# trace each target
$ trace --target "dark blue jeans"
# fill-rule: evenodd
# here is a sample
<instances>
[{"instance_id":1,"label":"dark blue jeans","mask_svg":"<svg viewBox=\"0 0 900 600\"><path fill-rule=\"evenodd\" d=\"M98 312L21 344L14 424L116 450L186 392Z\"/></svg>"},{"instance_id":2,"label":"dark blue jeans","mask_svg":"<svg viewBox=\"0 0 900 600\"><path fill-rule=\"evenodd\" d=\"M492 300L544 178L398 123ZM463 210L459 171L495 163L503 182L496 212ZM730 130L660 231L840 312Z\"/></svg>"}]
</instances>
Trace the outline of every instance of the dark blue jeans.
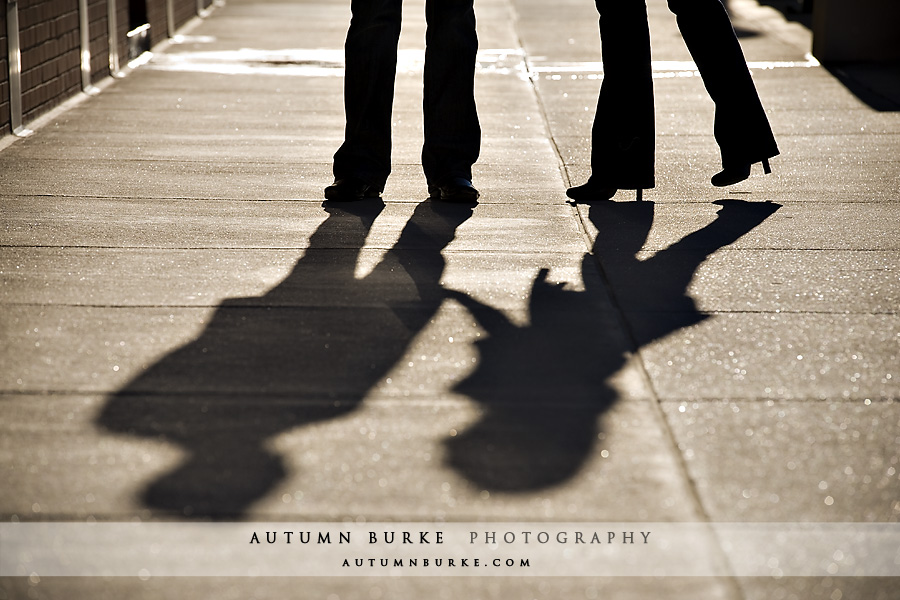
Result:
<instances>
[{"instance_id":1,"label":"dark blue jeans","mask_svg":"<svg viewBox=\"0 0 900 600\"><path fill-rule=\"evenodd\" d=\"M472 178L471 167L479 156L481 132L474 99L474 73L478 43L475 29L474 0L426 0L426 42L423 107L424 115L424 139L422 165L429 185L436 185L452 177ZM356 177L382 190L391 169L391 115L403 0L351 0L352 17L345 45L346 64L344 90L346 125L344 142L333 157L335 178Z\"/></svg>"}]
</instances>

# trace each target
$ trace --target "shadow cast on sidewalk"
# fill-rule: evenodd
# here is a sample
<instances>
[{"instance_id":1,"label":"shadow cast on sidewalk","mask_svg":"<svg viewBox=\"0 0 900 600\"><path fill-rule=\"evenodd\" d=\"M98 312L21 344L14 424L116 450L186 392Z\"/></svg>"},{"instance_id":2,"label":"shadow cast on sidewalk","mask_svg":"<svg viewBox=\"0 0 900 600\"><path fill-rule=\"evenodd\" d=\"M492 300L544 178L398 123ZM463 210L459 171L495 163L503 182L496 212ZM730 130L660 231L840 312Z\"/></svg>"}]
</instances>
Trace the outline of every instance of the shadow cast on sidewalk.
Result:
<instances>
[{"instance_id":1,"label":"shadow cast on sidewalk","mask_svg":"<svg viewBox=\"0 0 900 600\"><path fill-rule=\"evenodd\" d=\"M749 232L780 207L776 204L723 200L715 221L646 260L638 260L636 255L644 245L653 222L654 204L649 202L599 202L590 206L589 218L598 231L593 256L586 254L582 262L583 280L589 280L588 271L598 268L594 261L616 260L625 294L641 301L626 309L640 311L641 323L639 329L626 322L632 340L623 342L620 322L598 311L590 290L574 291L546 282L546 269L535 279L530 299L530 323L525 326L515 325L499 311L460 294L457 299L469 309L489 335L475 343L481 356L477 369L455 389L477 400L483 408L482 419L447 442L447 463L484 489L511 492L533 491L562 483L574 476L590 455L599 433L598 417L618 399L608 380L624 366L628 354L659 338L705 319L686 292L697 268L709 255ZM611 287L618 294L618 284Z\"/></svg>"},{"instance_id":2,"label":"shadow cast on sidewalk","mask_svg":"<svg viewBox=\"0 0 900 600\"><path fill-rule=\"evenodd\" d=\"M159 439L179 446L186 454L180 466L151 483L140 500L151 509L197 518L232 518L240 515L286 476L283 460L266 446L275 435L294 428L339 417L355 410L368 391L394 366L416 334L431 320L445 296L439 283L445 264L440 252L454 237L456 228L472 214L472 207L424 202L417 207L393 248L367 276L358 279L353 275L368 232L385 205L379 200L324 206L328 216L310 239L310 246L285 280L262 297L232 298L220 304L200 337L164 357L109 399L97 422L106 431Z\"/></svg>"},{"instance_id":3,"label":"shadow cast on sidewalk","mask_svg":"<svg viewBox=\"0 0 900 600\"><path fill-rule=\"evenodd\" d=\"M541 270L532 287L527 326L514 325L501 311L440 285L445 266L442 250L454 239L457 228L472 215L473 207L426 202L418 205L395 245L368 275L357 279L355 270L365 239L384 206L380 200L325 206L328 216L310 239L310 247L283 282L263 296L223 301L198 338L164 357L108 400L96 423L106 431L175 443L184 453L183 461L143 489L141 501L148 508L170 515L208 519L237 519L288 475L283 459L269 447L273 437L288 430L341 417L355 410L373 387L386 376L447 299L453 298L468 309L488 335L475 344L481 356L476 369L455 388L475 400L483 410L479 421L446 442L446 464L483 489L522 493L557 485L575 476L591 453L598 434L598 417L618 399L608 382L634 348L704 319L685 292L693 274L706 257L756 227L779 205L723 200L716 221L646 260L637 260L653 221L653 203L599 203L590 207L590 219L600 232L593 252L583 256L582 269L585 276L610 247L629 275L623 284L644 299L645 326L628 341L615 310L602 309L597 286L576 292L547 281L547 270Z\"/></svg>"},{"instance_id":4,"label":"shadow cast on sidewalk","mask_svg":"<svg viewBox=\"0 0 900 600\"><path fill-rule=\"evenodd\" d=\"M900 63L896 62L883 63L865 62L858 63L830 64L823 65L833 76L861 101L874 110L881 112L895 112L900 111Z\"/></svg>"}]
</instances>

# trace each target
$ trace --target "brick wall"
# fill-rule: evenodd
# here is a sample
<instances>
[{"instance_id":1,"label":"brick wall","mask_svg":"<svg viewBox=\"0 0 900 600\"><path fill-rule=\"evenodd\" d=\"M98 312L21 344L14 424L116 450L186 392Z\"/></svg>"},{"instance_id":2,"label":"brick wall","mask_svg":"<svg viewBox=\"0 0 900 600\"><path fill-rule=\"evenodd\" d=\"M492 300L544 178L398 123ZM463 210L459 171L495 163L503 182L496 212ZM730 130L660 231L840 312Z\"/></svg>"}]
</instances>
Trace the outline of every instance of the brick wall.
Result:
<instances>
[{"instance_id":1,"label":"brick wall","mask_svg":"<svg viewBox=\"0 0 900 600\"><path fill-rule=\"evenodd\" d=\"M78 0L19 0L19 17L22 70L21 80L23 121L27 122L57 105L80 90L80 46Z\"/></svg>"},{"instance_id":2,"label":"brick wall","mask_svg":"<svg viewBox=\"0 0 900 600\"><path fill-rule=\"evenodd\" d=\"M151 44L155 45L163 41L168 37L167 26L167 22L166 5L164 1L159 1L149 0L147 3L147 17L150 24Z\"/></svg>"},{"instance_id":3,"label":"brick wall","mask_svg":"<svg viewBox=\"0 0 900 600\"><path fill-rule=\"evenodd\" d=\"M176 2L174 6L174 14L176 25L176 27L181 27L197 14L197 4L196 0L189 0L185 2Z\"/></svg>"},{"instance_id":4,"label":"brick wall","mask_svg":"<svg viewBox=\"0 0 900 600\"><path fill-rule=\"evenodd\" d=\"M22 119L25 124L51 109L81 90L81 41L79 0L18 0L19 35L22 63ZM91 58L91 80L95 82L109 75L109 63L108 0L88 0L88 27ZM0 135L9 134L11 129L6 2L0 13ZM147 0L147 14L151 27L151 44L157 44L168 37L166 0ZM117 43L121 67L127 59L128 0L116 0L117 30ZM197 0L174 0L175 27L180 27L196 15ZM204 5L209 6L211 0L204 0Z\"/></svg>"}]
</instances>

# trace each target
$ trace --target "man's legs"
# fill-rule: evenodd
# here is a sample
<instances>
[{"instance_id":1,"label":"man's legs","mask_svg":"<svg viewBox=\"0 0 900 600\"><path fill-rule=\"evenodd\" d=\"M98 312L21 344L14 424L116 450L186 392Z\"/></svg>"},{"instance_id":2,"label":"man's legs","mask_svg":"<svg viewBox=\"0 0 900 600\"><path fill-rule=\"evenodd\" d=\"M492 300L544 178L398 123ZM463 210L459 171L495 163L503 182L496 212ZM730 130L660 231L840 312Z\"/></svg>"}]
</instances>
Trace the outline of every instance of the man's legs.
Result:
<instances>
[{"instance_id":1,"label":"man's legs","mask_svg":"<svg viewBox=\"0 0 900 600\"><path fill-rule=\"evenodd\" d=\"M402 0L351 0L352 17L345 44L345 64L344 97L346 125L344 142L335 154L333 170L336 179L356 178L382 192L391 168L391 117L397 56L397 46L400 33Z\"/></svg>"},{"instance_id":2,"label":"man's legs","mask_svg":"<svg viewBox=\"0 0 900 600\"><path fill-rule=\"evenodd\" d=\"M474 73L478 43L476 33L473 0L426 0L426 51L424 81L424 143L422 155L422 164L429 186L442 185L452 178L472 179L471 167L479 156L481 132L474 99Z\"/></svg>"}]
</instances>

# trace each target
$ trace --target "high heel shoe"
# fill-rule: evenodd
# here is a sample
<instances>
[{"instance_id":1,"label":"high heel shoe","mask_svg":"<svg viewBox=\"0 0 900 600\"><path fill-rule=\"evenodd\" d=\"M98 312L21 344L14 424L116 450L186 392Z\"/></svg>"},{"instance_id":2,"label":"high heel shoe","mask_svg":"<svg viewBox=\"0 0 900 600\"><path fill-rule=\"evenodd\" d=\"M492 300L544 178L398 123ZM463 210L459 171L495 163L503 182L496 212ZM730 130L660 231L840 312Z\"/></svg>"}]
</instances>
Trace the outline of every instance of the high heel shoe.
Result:
<instances>
[{"instance_id":1,"label":"high heel shoe","mask_svg":"<svg viewBox=\"0 0 900 600\"><path fill-rule=\"evenodd\" d=\"M567 189L566 195L573 200L586 202L593 201L602 201L609 200L617 193L617 188L605 186L596 183L591 178L587 182L579 186L575 186Z\"/></svg>"},{"instance_id":2,"label":"high heel shoe","mask_svg":"<svg viewBox=\"0 0 900 600\"><path fill-rule=\"evenodd\" d=\"M723 170L716 174L710 179L713 186L720 187L730 186L745 180L750 176L752 162L743 164L727 166ZM763 159L762 162L763 169L765 174L771 173L771 170L768 159Z\"/></svg>"}]
</instances>

